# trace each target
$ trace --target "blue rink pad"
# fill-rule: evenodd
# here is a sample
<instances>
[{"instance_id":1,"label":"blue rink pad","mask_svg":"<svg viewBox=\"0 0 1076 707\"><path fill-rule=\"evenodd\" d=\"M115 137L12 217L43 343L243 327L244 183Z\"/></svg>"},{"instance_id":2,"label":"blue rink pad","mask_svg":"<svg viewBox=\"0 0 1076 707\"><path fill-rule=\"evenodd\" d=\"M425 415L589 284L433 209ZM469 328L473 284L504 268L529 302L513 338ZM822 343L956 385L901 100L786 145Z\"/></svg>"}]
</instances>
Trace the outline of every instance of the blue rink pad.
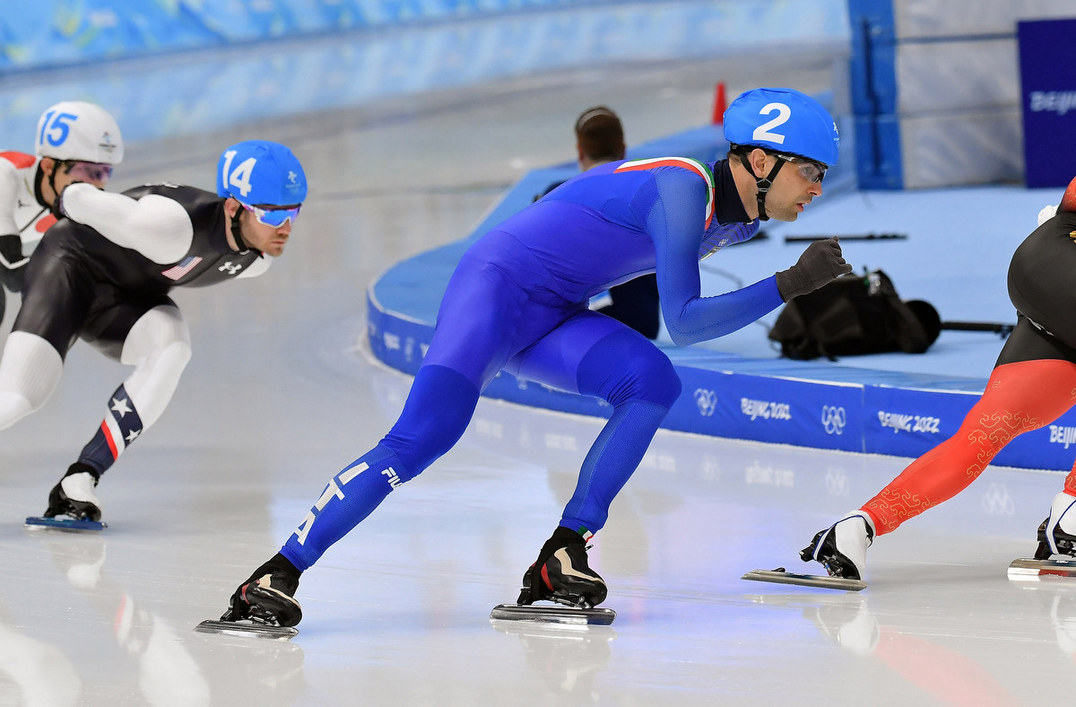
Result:
<instances>
[{"instance_id":1,"label":"blue rink pad","mask_svg":"<svg viewBox=\"0 0 1076 707\"><path fill-rule=\"evenodd\" d=\"M107 523L89 520L77 520L70 518L54 517L56 518L36 517L32 517L25 518L25 526L30 529L35 529L46 528L72 532L97 531L101 531L107 527Z\"/></svg>"},{"instance_id":2,"label":"blue rink pad","mask_svg":"<svg viewBox=\"0 0 1076 707\"><path fill-rule=\"evenodd\" d=\"M663 424L664 428L713 436L819 448L910 457L918 457L954 434L985 388L986 379L937 376L790 361L786 359L755 359L712 350L666 348L683 384L683 391ZM389 308L371 293L368 297L368 341L375 356L388 365L414 375L433 334L433 325ZM1065 471L1071 468L1076 441L1076 411L1071 410L1053 423L1015 438L993 459L996 465ZM609 417L612 409L602 401L556 390L501 372L484 392L484 396L570 413Z\"/></svg>"}]
</instances>

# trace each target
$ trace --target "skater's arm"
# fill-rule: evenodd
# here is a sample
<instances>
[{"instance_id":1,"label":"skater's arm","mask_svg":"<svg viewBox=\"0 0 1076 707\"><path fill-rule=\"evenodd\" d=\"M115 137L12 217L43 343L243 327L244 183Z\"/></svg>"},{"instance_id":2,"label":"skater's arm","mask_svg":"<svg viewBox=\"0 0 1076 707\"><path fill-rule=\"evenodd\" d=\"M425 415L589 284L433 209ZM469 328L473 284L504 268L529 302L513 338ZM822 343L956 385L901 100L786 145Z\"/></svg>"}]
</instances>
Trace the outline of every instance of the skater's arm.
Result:
<instances>
[{"instance_id":1,"label":"skater's arm","mask_svg":"<svg viewBox=\"0 0 1076 707\"><path fill-rule=\"evenodd\" d=\"M10 162L0 159L0 280L11 289L22 289L10 286L17 270L25 265L28 260L23 254L23 245L19 227L15 220L15 211L19 192L18 173Z\"/></svg>"},{"instance_id":2,"label":"skater's arm","mask_svg":"<svg viewBox=\"0 0 1076 707\"><path fill-rule=\"evenodd\" d=\"M15 211L19 186L18 181L18 174L13 165L5 160L0 159L0 234L18 234L20 229L15 221Z\"/></svg>"},{"instance_id":3,"label":"skater's arm","mask_svg":"<svg viewBox=\"0 0 1076 707\"><path fill-rule=\"evenodd\" d=\"M123 194L107 192L86 183L75 183L64 189L61 202L62 213L69 219L93 228L106 238L119 246L135 250L147 258L159 264L173 263L184 257L190 248L193 238L193 225L184 207L172 199L154 194L147 194L136 200Z\"/></svg>"},{"instance_id":4,"label":"skater's arm","mask_svg":"<svg viewBox=\"0 0 1076 707\"><path fill-rule=\"evenodd\" d=\"M655 245L658 286L662 312L670 336L677 345L686 345L719 337L735 331L765 315L783 302L773 276L738 290L711 297L702 297L698 259L704 228L708 186L704 180L686 170L670 170L657 175L658 198L649 213L647 226Z\"/></svg>"}]
</instances>

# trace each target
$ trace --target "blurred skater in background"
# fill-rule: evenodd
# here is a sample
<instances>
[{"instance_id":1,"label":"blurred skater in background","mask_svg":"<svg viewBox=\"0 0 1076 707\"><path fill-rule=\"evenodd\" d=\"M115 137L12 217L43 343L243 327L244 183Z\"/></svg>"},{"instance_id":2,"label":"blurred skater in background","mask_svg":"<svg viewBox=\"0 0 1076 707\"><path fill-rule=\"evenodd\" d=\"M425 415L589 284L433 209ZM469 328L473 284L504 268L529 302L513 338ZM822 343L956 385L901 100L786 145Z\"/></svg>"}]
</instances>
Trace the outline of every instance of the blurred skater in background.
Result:
<instances>
[{"instance_id":1,"label":"blurred skater in background","mask_svg":"<svg viewBox=\"0 0 1076 707\"><path fill-rule=\"evenodd\" d=\"M94 182L70 182L66 174L52 182L60 187L53 210L65 217L53 225L27 265L22 304L0 358L0 431L42 407L59 383L66 354L77 339L84 340L109 357L135 369L111 396L95 433L50 493L45 518L68 516L75 520L99 521L103 512L94 490L100 478L126 448L157 421L169 403L191 355L190 333L181 311L167 293L176 286L203 286L263 274L271 264L267 256L281 255L306 194L306 180L300 163L288 148L277 143L255 140L234 144L221 155L217 169L217 193L171 184L145 185L120 194L101 191Z\"/></svg>"},{"instance_id":2,"label":"blurred skater in background","mask_svg":"<svg viewBox=\"0 0 1076 707\"><path fill-rule=\"evenodd\" d=\"M77 101L65 101L51 106L40 116L35 134L33 155L15 151L0 152L0 286L0 320L4 316L5 289L12 293L22 292L26 264L46 231L57 219L55 211L59 193L69 184L76 181L87 182L103 190L111 177L113 166L121 162L124 154L123 140L117 123L109 113L95 104Z\"/></svg>"},{"instance_id":3,"label":"blurred skater in background","mask_svg":"<svg viewBox=\"0 0 1076 707\"><path fill-rule=\"evenodd\" d=\"M652 340L657 338L660 328L660 306L656 273L641 274L625 283L611 287L605 296L600 295L592 301L591 306L597 311L618 320ZM606 106L596 106L583 111L575 123L575 131L579 166L582 172L603 163L624 160L626 151L623 128L619 117Z\"/></svg>"}]
</instances>

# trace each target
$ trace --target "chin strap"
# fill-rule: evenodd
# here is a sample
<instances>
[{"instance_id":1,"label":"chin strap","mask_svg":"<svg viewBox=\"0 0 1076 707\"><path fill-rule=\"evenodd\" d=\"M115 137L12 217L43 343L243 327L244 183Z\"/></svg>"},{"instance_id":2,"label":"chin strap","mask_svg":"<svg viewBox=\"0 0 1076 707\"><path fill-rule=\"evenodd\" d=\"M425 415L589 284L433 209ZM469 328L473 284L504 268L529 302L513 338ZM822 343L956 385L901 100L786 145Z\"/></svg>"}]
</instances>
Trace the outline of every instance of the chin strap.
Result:
<instances>
[{"instance_id":1,"label":"chin strap","mask_svg":"<svg viewBox=\"0 0 1076 707\"><path fill-rule=\"evenodd\" d=\"M231 231L239 252L246 252L250 249L242 238L240 222L240 215L242 211L242 206L231 218Z\"/></svg>"},{"instance_id":2,"label":"chin strap","mask_svg":"<svg viewBox=\"0 0 1076 707\"><path fill-rule=\"evenodd\" d=\"M56 189L55 180L56 171L65 164L61 161L53 158L53 170L47 175L48 185L54 195L53 201L47 205L48 210L58 219L64 217L59 210L60 200L60 196ZM35 195L41 204L45 203L43 194L42 183L46 177L42 171L42 180L39 180L35 186Z\"/></svg>"},{"instance_id":3,"label":"chin strap","mask_svg":"<svg viewBox=\"0 0 1076 707\"><path fill-rule=\"evenodd\" d=\"M772 186L773 182L784 163L783 159L778 158L774 166L765 178L756 177L758 213L758 217L760 221L765 221L770 220L765 209L765 197L769 190ZM747 171L754 176L754 171L749 162L746 154L740 154L741 162Z\"/></svg>"}]
</instances>

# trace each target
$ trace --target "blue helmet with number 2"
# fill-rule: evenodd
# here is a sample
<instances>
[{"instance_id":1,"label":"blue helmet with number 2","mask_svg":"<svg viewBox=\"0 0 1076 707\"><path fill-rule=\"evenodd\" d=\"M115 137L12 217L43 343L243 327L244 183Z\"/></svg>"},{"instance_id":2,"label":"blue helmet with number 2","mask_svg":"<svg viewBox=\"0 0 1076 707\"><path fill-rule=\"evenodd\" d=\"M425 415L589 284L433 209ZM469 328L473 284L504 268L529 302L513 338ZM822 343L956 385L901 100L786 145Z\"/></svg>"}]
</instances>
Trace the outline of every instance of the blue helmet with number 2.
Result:
<instances>
[{"instance_id":1,"label":"blue helmet with number 2","mask_svg":"<svg viewBox=\"0 0 1076 707\"><path fill-rule=\"evenodd\" d=\"M217 173L217 194L222 197L231 197L247 206L298 206L306 199L307 183L303 167L290 149L279 143L260 140L248 140L228 147L219 158Z\"/></svg>"},{"instance_id":2,"label":"blue helmet with number 2","mask_svg":"<svg viewBox=\"0 0 1076 707\"><path fill-rule=\"evenodd\" d=\"M725 138L730 144L755 146L775 152L798 155L831 166L838 160L839 136L835 122L826 109L815 99L801 92L787 88L758 88L740 94L726 109L723 120Z\"/></svg>"}]
</instances>

